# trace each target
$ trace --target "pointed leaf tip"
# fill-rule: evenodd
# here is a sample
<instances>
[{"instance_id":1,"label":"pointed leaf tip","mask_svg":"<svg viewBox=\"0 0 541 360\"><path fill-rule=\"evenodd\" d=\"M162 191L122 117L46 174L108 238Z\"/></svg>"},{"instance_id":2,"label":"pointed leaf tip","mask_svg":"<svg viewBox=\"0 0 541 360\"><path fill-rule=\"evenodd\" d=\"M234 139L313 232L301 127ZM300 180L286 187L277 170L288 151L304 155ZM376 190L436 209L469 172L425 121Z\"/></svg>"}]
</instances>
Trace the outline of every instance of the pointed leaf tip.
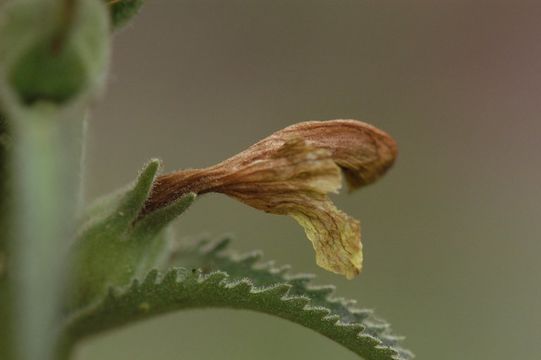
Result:
<instances>
[{"instance_id":1,"label":"pointed leaf tip","mask_svg":"<svg viewBox=\"0 0 541 360\"><path fill-rule=\"evenodd\" d=\"M125 230L137 217L144 206L145 202L150 194L153 184L161 164L160 160L156 159L153 159L143 168L131 189L127 191L120 200L116 212L112 215L110 220L114 227L121 231Z\"/></svg>"},{"instance_id":2,"label":"pointed leaf tip","mask_svg":"<svg viewBox=\"0 0 541 360\"><path fill-rule=\"evenodd\" d=\"M196 199L197 195L194 193L188 193L167 206L145 215L136 221L134 231L134 236L139 237L154 237L170 223L188 209Z\"/></svg>"}]
</instances>

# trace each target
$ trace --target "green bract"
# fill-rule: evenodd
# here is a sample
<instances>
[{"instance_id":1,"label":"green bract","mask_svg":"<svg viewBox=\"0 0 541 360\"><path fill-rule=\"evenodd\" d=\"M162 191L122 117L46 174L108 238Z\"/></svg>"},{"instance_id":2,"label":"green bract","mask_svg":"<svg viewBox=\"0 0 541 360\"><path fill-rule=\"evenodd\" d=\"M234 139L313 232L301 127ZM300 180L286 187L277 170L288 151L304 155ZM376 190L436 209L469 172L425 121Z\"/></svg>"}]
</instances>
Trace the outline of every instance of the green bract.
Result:
<instances>
[{"instance_id":1,"label":"green bract","mask_svg":"<svg viewBox=\"0 0 541 360\"><path fill-rule=\"evenodd\" d=\"M78 241L71 248L71 285L67 307L80 307L91 303L106 291L107 287L125 285L137 278L141 278L151 269L159 265L163 260L162 255L166 249L167 234L165 230L166 225L187 209L195 198L195 194L188 194L166 207L138 220L138 216L149 194L159 167L159 160L153 160L144 168L134 185L108 199L103 199L99 201L109 203L106 207L95 205L82 227Z\"/></svg>"}]
</instances>

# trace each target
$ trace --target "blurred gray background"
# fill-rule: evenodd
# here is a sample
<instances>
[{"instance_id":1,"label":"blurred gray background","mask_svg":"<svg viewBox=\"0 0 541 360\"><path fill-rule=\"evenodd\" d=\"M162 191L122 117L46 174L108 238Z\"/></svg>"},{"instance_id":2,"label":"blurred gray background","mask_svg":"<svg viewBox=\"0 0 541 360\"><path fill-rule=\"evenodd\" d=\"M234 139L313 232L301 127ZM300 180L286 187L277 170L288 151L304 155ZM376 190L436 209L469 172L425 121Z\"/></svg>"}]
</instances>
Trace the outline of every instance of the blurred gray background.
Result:
<instances>
[{"instance_id":1,"label":"blurred gray background","mask_svg":"<svg viewBox=\"0 0 541 360\"><path fill-rule=\"evenodd\" d=\"M93 198L131 181L150 156L163 158L167 170L212 165L278 129L303 120L354 118L369 122L393 134L400 147L399 161L382 181L357 193L335 197L339 207L361 220L366 261L363 274L351 282L316 267L312 249L301 228L291 218L267 215L219 195L204 196L178 222L178 236L235 233L234 247L241 250L263 249L268 258L295 265L293 269L318 273L320 283L337 283L339 295L358 299L361 306L372 308L391 323L395 331L408 337L405 344L421 359L456 360L535 360L541 357L540 211L541 207L540 124L541 102L541 5L535 1L233 0L149 0L138 18L115 37L115 49L108 89L91 120L88 153L88 198ZM139 324L87 342L78 349L78 359L199 359L357 359L353 354L317 334L283 320L251 312L214 310L182 312Z\"/></svg>"}]
</instances>

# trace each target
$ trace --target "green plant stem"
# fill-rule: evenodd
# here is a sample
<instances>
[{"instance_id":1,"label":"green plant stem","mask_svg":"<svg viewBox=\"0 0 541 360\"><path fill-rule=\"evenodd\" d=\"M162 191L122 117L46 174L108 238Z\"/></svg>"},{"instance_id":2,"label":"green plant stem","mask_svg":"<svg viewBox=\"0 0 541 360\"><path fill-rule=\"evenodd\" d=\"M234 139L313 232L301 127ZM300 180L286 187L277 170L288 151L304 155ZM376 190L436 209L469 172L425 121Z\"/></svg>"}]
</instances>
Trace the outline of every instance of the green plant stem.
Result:
<instances>
[{"instance_id":1,"label":"green plant stem","mask_svg":"<svg viewBox=\"0 0 541 360\"><path fill-rule=\"evenodd\" d=\"M10 119L13 126L14 145L11 171L13 175L13 210L14 232L11 240L13 257L13 271L10 271L13 292L16 299L14 313L16 319L17 359L26 360L42 359L47 360L54 358L53 353L57 334L58 316L61 300L65 251L74 231L74 217L76 212L81 152L81 134L83 122L79 111L60 111L53 105L45 103L38 103L29 110L21 113Z\"/></svg>"},{"instance_id":2,"label":"green plant stem","mask_svg":"<svg viewBox=\"0 0 541 360\"><path fill-rule=\"evenodd\" d=\"M59 324L59 316L63 295L68 242L75 237L75 217L81 193L79 193L82 119L88 107L103 86L109 55L110 30L107 6L99 0L10 0L1 5L2 17L0 24L0 105L9 127L9 134L12 140L7 163L9 192L8 215L9 235L0 241L0 249L5 246L8 257L4 280L0 280L0 337L7 333L12 339L0 339L0 360L50 360L54 358ZM11 351L5 343L14 343Z\"/></svg>"},{"instance_id":3,"label":"green plant stem","mask_svg":"<svg viewBox=\"0 0 541 360\"><path fill-rule=\"evenodd\" d=\"M0 230L1 228L0 237L0 359L11 359L13 350L12 343L12 331L10 317L11 301L9 285L7 278L7 261L8 257L7 248L8 244L7 240L9 231L8 226L9 223L7 217L9 213L8 206L9 198L6 186L8 182L7 162L9 141L8 140L8 133L5 118L0 110Z\"/></svg>"}]
</instances>

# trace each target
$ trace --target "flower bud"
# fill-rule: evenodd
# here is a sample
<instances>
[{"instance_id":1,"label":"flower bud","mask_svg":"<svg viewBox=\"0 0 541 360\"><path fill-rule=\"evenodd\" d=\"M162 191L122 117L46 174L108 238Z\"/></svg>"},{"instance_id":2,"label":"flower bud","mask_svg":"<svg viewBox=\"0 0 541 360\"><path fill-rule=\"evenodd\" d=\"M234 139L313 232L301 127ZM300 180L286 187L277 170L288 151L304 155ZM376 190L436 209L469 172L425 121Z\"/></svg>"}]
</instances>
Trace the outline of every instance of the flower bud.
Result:
<instances>
[{"instance_id":1,"label":"flower bud","mask_svg":"<svg viewBox=\"0 0 541 360\"><path fill-rule=\"evenodd\" d=\"M60 105L83 98L85 105L88 98L93 98L101 89L104 83L109 55L110 31L106 5L102 1L88 0L56 1L57 0L37 1L22 0L7 2L1 6L0 37L0 101L2 108L8 115L20 106L24 108L39 102L45 102Z\"/></svg>"}]
</instances>

